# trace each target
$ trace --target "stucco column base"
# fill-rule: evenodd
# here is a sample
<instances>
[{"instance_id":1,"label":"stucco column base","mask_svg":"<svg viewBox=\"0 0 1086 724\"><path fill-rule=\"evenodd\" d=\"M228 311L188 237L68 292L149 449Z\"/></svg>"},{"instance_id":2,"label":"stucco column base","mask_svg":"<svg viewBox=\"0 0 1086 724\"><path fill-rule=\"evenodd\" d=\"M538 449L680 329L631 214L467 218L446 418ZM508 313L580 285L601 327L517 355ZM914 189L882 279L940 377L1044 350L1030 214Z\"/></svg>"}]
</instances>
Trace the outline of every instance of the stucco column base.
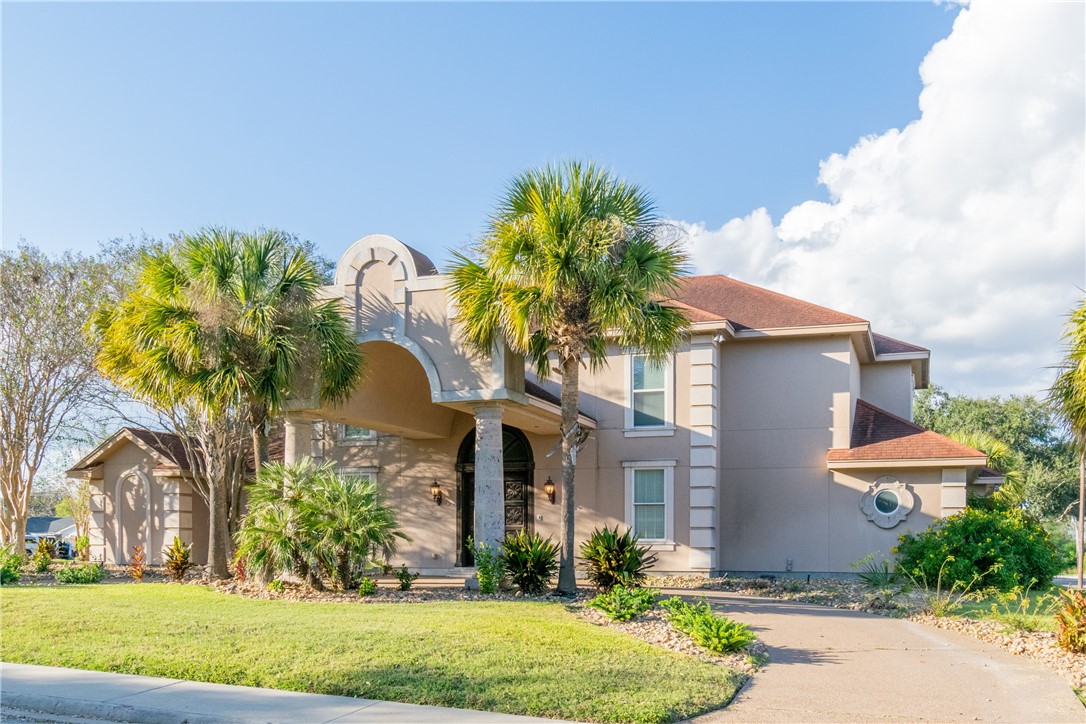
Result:
<instances>
[{"instance_id":1,"label":"stucco column base","mask_svg":"<svg viewBox=\"0 0 1086 724\"><path fill-rule=\"evenodd\" d=\"M496 550L504 536L505 519L504 512L504 467L502 437L502 420L503 410L500 403L485 403L475 407L476 434L475 439L475 542L486 543Z\"/></svg>"},{"instance_id":2,"label":"stucco column base","mask_svg":"<svg viewBox=\"0 0 1086 724\"><path fill-rule=\"evenodd\" d=\"M286 414L284 420L284 463L289 464L295 463L303 458L311 455L312 449L312 422L296 414Z\"/></svg>"}]
</instances>

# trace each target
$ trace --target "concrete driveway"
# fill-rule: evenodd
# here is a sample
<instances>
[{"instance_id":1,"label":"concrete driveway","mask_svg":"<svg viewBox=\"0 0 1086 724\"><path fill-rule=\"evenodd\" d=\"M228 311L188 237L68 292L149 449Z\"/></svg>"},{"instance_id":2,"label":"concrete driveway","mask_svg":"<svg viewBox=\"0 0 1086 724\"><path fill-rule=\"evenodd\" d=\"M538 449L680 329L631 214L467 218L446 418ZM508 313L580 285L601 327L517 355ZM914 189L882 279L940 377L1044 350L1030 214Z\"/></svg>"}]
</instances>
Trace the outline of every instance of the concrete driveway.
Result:
<instances>
[{"instance_id":1,"label":"concrete driveway","mask_svg":"<svg viewBox=\"0 0 1086 724\"><path fill-rule=\"evenodd\" d=\"M722 722L848 722L905 721L1086 722L1086 710L1063 679L1034 660L1010 654L985 642L908 621L807 604L708 591L706 596L719 611L752 627L770 648L771 661L726 709L697 718L699 724ZM691 595L690 590L664 590L664 594Z\"/></svg>"}]
</instances>

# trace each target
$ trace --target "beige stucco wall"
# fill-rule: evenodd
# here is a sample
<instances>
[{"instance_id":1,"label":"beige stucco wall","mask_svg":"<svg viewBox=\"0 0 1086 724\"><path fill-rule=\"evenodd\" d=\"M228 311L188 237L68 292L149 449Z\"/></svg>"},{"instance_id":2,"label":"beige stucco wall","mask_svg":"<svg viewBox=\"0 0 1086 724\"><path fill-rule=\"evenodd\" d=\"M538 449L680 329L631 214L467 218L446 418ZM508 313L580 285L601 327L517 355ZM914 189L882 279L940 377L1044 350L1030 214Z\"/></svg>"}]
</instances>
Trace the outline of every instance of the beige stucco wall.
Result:
<instances>
[{"instance_id":1,"label":"beige stucco wall","mask_svg":"<svg viewBox=\"0 0 1086 724\"><path fill-rule=\"evenodd\" d=\"M901 362L885 362L860 366L860 398L871 404L908 420L912 420L913 380L911 363L907 361Z\"/></svg>"},{"instance_id":2,"label":"beige stucco wall","mask_svg":"<svg viewBox=\"0 0 1086 724\"><path fill-rule=\"evenodd\" d=\"M831 484L828 498L829 514L828 537L828 571L850 571L850 565L872 552L887 557L897 544L899 536L909 531L917 532L924 529L940 516L942 487L941 483L942 473L940 468L928 469L907 468L872 471L834 471L831 475ZM892 528L885 529L866 519L859 507L861 497L871 484L882 476L892 476L905 485L914 498L914 508L907 518Z\"/></svg>"},{"instance_id":3,"label":"beige stucco wall","mask_svg":"<svg viewBox=\"0 0 1086 724\"><path fill-rule=\"evenodd\" d=\"M194 545L193 558L198 563L206 562L207 536L207 507L182 478L156 476L153 471L157 461L142 448L125 440L104 461L101 479L91 480L91 556L109 563L127 564L135 545L143 545L148 563L161 564L163 547L171 543L175 535Z\"/></svg>"},{"instance_id":4,"label":"beige stucco wall","mask_svg":"<svg viewBox=\"0 0 1086 724\"><path fill-rule=\"evenodd\" d=\"M791 558L793 571L832 571L829 534L831 478L825 461L828 448L848 446L852 402L849 394L853 353L849 339L843 336L799 339L765 339L723 344L721 369L720 490L721 569L731 571L783 571ZM861 515L855 502L849 509Z\"/></svg>"}]
</instances>

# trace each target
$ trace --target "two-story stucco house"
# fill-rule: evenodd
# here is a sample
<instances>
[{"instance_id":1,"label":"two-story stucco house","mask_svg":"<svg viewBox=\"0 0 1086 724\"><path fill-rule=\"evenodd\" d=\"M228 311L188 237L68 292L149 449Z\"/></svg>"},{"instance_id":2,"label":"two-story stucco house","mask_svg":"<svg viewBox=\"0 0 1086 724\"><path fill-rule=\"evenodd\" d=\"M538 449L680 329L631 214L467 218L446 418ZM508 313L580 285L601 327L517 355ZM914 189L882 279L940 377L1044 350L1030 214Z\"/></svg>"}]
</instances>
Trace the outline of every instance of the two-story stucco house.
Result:
<instances>
[{"instance_id":1,"label":"two-story stucco house","mask_svg":"<svg viewBox=\"0 0 1086 724\"><path fill-rule=\"evenodd\" d=\"M635 352L614 346L605 370L582 373L580 425L591 432L576 461L576 530L580 540L602 525L630 525L658 554L657 572L842 572L870 551L888 553L901 533L963 509L969 492L990 489L1002 479L984 468L987 456L911 423L912 391L928 384L929 350L874 333L868 321L721 276L686 277L672 302L688 312L693 332L663 366L650 364ZM347 402L333 409L297 399L286 417L283 455L288 461L306 456L335 461L343 472L373 476L384 487L411 542L402 545L394 562L432 573L462 574L471 561L466 538L492 539L522 527L559 539L560 480L558 381L535 378L520 357L501 347L485 357L471 352L458 337L456 311L446 291L447 280L425 256L389 236L370 235L349 246L326 293L341 297L368 363L368 375ZM168 455L169 437L125 429L69 471L94 482L94 553L108 561L124 561L131 546L144 541L154 554L175 535L194 541L197 558L206 550L207 511L186 481L186 470Z\"/></svg>"}]
</instances>

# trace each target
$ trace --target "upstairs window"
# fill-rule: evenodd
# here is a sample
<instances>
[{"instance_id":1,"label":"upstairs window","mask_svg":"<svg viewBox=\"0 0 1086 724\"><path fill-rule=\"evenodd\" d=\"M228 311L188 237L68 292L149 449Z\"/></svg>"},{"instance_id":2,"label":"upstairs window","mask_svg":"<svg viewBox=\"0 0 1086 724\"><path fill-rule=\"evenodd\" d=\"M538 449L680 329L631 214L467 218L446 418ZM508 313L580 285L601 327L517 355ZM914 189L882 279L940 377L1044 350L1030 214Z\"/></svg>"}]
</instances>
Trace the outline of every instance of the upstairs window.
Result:
<instances>
[{"instance_id":1,"label":"upstairs window","mask_svg":"<svg viewBox=\"0 0 1086 724\"><path fill-rule=\"evenodd\" d=\"M636 428L662 427L668 424L667 414L668 396L667 382L669 366L665 363L655 363L650 361L647 355L632 355L631 405L632 413L631 427Z\"/></svg>"}]
</instances>

